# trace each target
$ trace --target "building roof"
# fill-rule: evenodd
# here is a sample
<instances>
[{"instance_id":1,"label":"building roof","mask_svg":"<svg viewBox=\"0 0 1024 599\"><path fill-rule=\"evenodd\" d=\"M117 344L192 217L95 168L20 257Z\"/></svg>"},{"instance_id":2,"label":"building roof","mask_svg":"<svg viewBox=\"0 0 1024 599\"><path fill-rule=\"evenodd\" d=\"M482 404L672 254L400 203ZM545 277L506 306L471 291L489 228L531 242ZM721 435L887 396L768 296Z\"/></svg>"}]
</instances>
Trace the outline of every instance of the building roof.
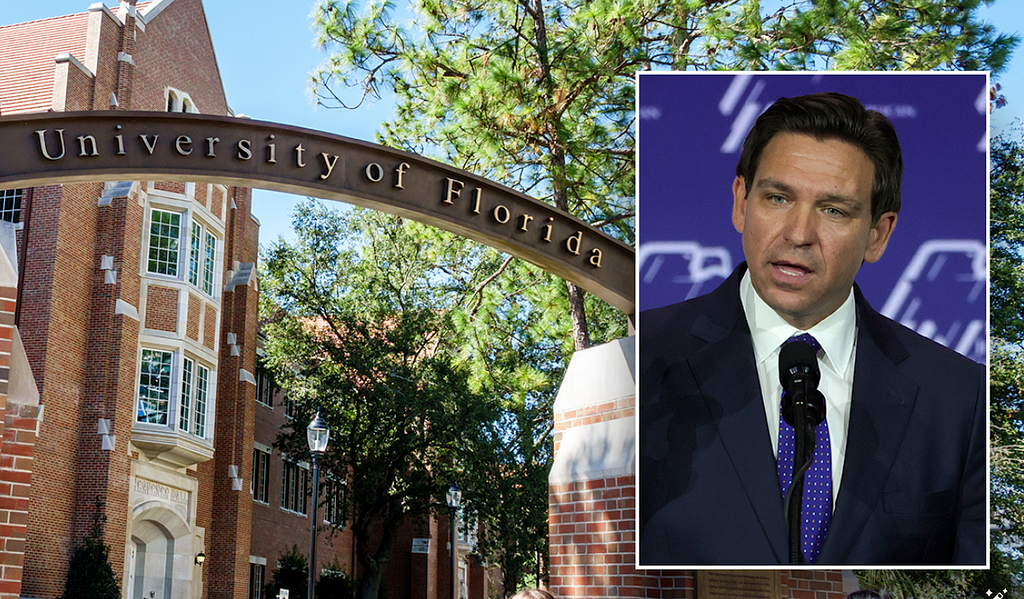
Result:
<instances>
[{"instance_id":1,"label":"building roof","mask_svg":"<svg viewBox=\"0 0 1024 599\"><path fill-rule=\"evenodd\" d=\"M54 87L55 57L60 54L68 53L80 62L85 62L88 21L88 12L51 18L0 27L0 115L45 111L51 109Z\"/></svg>"},{"instance_id":2,"label":"building roof","mask_svg":"<svg viewBox=\"0 0 1024 599\"><path fill-rule=\"evenodd\" d=\"M69 54L85 65L89 12L81 12L76 14L54 17L0 27L0 115L48 111L51 107L54 89L55 57L62 54ZM149 0L137 4L137 11L144 19L153 18L174 0ZM116 4L111 14L123 15L124 8Z\"/></svg>"}]
</instances>

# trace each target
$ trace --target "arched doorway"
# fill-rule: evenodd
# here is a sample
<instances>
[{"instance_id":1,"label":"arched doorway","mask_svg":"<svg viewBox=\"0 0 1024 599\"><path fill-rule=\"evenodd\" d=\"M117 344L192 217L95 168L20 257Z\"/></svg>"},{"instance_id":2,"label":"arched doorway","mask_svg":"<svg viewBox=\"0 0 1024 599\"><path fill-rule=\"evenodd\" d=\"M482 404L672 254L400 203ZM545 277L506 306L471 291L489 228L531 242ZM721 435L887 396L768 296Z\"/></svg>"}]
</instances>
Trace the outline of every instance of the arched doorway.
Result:
<instances>
[{"instance_id":1,"label":"arched doorway","mask_svg":"<svg viewBox=\"0 0 1024 599\"><path fill-rule=\"evenodd\" d=\"M193 567L192 534L188 526L177 513L155 501L138 505L133 511L127 553L126 581L124 587L124 598L129 599L188 599L193 582Z\"/></svg>"}]
</instances>

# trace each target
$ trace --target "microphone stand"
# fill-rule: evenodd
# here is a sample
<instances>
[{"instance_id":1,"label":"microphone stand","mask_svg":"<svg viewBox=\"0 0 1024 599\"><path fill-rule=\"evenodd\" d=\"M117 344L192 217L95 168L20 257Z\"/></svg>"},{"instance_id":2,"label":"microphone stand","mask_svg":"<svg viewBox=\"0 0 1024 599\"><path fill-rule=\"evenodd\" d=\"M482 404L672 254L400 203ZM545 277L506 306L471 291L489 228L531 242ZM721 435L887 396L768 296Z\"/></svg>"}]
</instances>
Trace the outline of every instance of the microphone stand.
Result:
<instances>
[{"instance_id":1,"label":"microphone stand","mask_svg":"<svg viewBox=\"0 0 1024 599\"><path fill-rule=\"evenodd\" d=\"M785 498L787 513L790 565L801 565L806 563L801 547L802 519L802 500L805 474L812 464L816 441L814 427L808 414L805 401L798 395L794 404L794 431L795 443L793 477Z\"/></svg>"},{"instance_id":2,"label":"microphone stand","mask_svg":"<svg viewBox=\"0 0 1024 599\"><path fill-rule=\"evenodd\" d=\"M782 417L794 430L793 476L785 497L787 532L788 530L790 564L797 565L806 563L801 547L802 541L802 503L805 474L812 464L816 441L814 428L825 418L825 404L823 395L816 389L820 378L815 348L802 340L783 345L779 358L780 381L785 392L782 408Z\"/></svg>"},{"instance_id":3,"label":"microphone stand","mask_svg":"<svg viewBox=\"0 0 1024 599\"><path fill-rule=\"evenodd\" d=\"M825 401L821 392L813 388L809 392L805 389L799 389L794 395L794 400L791 407L793 420L791 424L794 428L794 470L791 484L785 496L789 542L790 564L798 565L807 563L801 549L802 523L802 500L805 475L813 464L816 441L815 427L825 419Z\"/></svg>"}]
</instances>

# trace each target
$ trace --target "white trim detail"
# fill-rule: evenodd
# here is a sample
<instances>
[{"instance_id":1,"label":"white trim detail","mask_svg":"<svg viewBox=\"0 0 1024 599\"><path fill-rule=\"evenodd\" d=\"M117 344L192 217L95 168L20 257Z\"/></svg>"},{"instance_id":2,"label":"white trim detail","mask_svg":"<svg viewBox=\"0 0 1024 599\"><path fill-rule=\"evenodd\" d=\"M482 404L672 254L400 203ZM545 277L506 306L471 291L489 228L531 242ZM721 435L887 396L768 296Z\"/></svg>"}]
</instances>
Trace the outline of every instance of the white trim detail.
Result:
<instances>
[{"instance_id":1,"label":"white trim detail","mask_svg":"<svg viewBox=\"0 0 1024 599\"><path fill-rule=\"evenodd\" d=\"M249 382L255 386L257 384L254 375L250 372L243 368L239 370L239 381Z\"/></svg>"},{"instance_id":2,"label":"white trim detail","mask_svg":"<svg viewBox=\"0 0 1024 599\"><path fill-rule=\"evenodd\" d=\"M132 55L123 52L119 52L117 58L117 62L126 62L130 64L135 65Z\"/></svg>"},{"instance_id":3,"label":"white trim detail","mask_svg":"<svg viewBox=\"0 0 1024 599\"><path fill-rule=\"evenodd\" d=\"M133 306L121 299L117 299L115 306L115 315L122 315L127 316L137 321L141 320L140 319L137 309Z\"/></svg>"},{"instance_id":4,"label":"white trim detail","mask_svg":"<svg viewBox=\"0 0 1024 599\"><path fill-rule=\"evenodd\" d=\"M66 52L55 55L54 61L58 64L67 62L72 64L77 67L90 78L94 77L94 74L82 63L71 54Z\"/></svg>"},{"instance_id":5,"label":"white trim detail","mask_svg":"<svg viewBox=\"0 0 1024 599\"><path fill-rule=\"evenodd\" d=\"M104 3L100 2L95 2L89 6L88 11L91 12L96 12L101 11L105 13L112 19L120 24L120 20L116 16Z\"/></svg>"}]
</instances>

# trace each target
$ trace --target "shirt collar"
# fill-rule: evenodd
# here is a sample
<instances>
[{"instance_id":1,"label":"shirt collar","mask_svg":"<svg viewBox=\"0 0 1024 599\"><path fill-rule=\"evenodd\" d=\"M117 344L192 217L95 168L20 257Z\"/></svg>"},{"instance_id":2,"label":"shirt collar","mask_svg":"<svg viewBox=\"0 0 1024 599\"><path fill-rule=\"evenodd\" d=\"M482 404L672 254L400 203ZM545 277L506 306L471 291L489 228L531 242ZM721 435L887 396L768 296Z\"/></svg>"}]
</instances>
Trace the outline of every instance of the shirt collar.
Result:
<instances>
[{"instance_id":1,"label":"shirt collar","mask_svg":"<svg viewBox=\"0 0 1024 599\"><path fill-rule=\"evenodd\" d=\"M750 275L748 270L743 276L740 285L740 298L751 334L756 362L761 363L777 352L783 343L793 335L806 332L814 336L824 351L823 362L842 377L846 375L854 345L856 328L856 312L852 287L846 300L837 310L806 331L802 331L789 324L779 315L756 293L750 280Z\"/></svg>"}]
</instances>

